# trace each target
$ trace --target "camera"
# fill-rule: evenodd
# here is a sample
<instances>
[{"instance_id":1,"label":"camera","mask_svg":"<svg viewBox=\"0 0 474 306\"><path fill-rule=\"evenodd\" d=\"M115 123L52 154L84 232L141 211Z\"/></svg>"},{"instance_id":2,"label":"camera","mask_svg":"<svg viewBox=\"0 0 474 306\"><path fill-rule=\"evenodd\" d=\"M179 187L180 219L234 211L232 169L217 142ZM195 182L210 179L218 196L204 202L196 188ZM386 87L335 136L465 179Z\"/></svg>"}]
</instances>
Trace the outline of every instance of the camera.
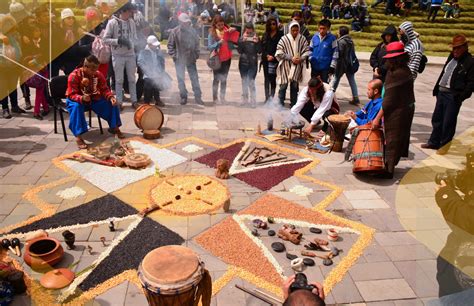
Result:
<instances>
[{"instance_id":1,"label":"camera","mask_svg":"<svg viewBox=\"0 0 474 306\"><path fill-rule=\"evenodd\" d=\"M452 187L450 188L458 189L465 194L471 193L474 189L474 152L466 153L466 168L462 170L447 169L445 173L440 173L436 174L435 179L435 183L439 185L441 184L441 181L445 181L447 186Z\"/></svg>"},{"instance_id":2,"label":"camera","mask_svg":"<svg viewBox=\"0 0 474 306\"><path fill-rule=\"evenodd\" d=\"M316 288L314 285L312 285L308 284L307 278L305 274L303 273L297 273L294 281L290 286L290 292L294 292L294 291L302 289L311 291Z\"/></svg>"}]
</instances>

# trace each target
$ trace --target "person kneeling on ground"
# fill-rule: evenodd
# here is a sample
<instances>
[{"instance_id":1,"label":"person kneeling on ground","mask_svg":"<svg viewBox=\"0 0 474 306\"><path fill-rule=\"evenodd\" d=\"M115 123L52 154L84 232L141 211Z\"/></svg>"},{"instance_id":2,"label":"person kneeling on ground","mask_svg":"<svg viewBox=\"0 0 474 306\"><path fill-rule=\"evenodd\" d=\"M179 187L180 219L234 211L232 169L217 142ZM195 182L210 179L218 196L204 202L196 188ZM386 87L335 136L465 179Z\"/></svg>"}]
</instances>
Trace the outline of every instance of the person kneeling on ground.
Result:
<instances>
[{"instance_id":1,"label":"person kneeling on ground","mask_svg":"<svg viewBox=\"0 0 474 306\"><path fill-rule=\"evenodd\" d=\"M300 289L292 290L291 287L295 280L295 274L286 279L283 285L284 300L283 306L299 306L303 305L306 306L322 306L326 305L324 301L325 297L324 288L320 283L316 282L312 282L311 285L315 288L311 291L304 289Z\"/></svg>"},{"instance_id":2,"label":"person kneeling on ground","mask_svg":"<svg viewBox=\"0 0 474 306\"><path fill-rule=\"evenodd\" d=\"M155 101L155 105L163 107L164 105L160 98L160 91L164 90L170 87L171 79L165 71L165 60L160 48L160 43L156 36L151 35L147 39L147 45L144 50L140 51L138 59L138 65L144 73L144 103L150 104L153 98Z\"/></svg>"},{"instance_id":3,"label":"person kneeling on ground","mask_svg":"<svg viewBox=\"0 0 474 306\"><path fill-rule=\"evenodd\" d=\"M82 67L78 67L69 75L66 95L67 99L67 109L70 115L70 120L69 127L76 139L79 149L84 149L88 148L81 135L88 131L88 125L84 116L85 106L89 107L101 118L107 121L110 127L109 131L116 134L120 138L125 138L119 128L121 125L120 114L120 110L115 97L107 86L105 78L98 70L100 62L94 55L90 55L84 61Z\"/></svg>"},{"instance_id":4,"label":"person kneeling on ground","mask_svg":"<svg viewBox=\"0 0 474 306\"><path fill-rule=\"evenodd\" d=\"M350 129L360 125L364 125L374 120L379 112L382 106L382 100L381 93L383 84L381 80L377 79L369 81L367 91L367 95L370 100L363 108L356 112L351 111L347 111L344 115L351 117L351 121L349 125Z\"/></svg>"},{"instance_id":5,"label":"person kneeling on ground","mask_svg":"<svg viewBox=\"0 0 474 306\"><path fill-rule=\"evenodd\" d=\"M329 85L322 82L320 78L311 78L308 83L308 86L304 87L298 96L297 102L290 110L292 116L296 116L300 114L310 123L304 130L305 133L310 134L319 123L321 119L324 119L330 115L339 113L339 106L336 99L334 91L329 89ZM325 122L322 129L324 132L327 128L328 124Z\"/></svg>"}]
</instances>

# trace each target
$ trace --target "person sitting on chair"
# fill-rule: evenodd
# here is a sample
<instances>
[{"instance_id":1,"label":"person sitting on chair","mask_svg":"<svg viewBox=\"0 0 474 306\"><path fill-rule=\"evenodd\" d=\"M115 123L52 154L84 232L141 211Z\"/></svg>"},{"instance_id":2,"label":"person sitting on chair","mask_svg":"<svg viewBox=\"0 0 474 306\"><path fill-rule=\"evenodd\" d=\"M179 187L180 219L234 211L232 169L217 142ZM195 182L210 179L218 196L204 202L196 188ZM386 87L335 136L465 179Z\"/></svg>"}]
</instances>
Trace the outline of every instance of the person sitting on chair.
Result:
<instances>
[{"instance_id":1,"label":"person sitting on chair","mask_svg":"<svg viewBox=\"0 0 474 306\"><path fill-rule=\"evenodd\" d=\"M349 111L346 112L345 115L351 117L351 121L349 125L349 129L360 125L364 125L374 120L376 117L382 106L382 100L381 93L383 84L380 79L372 79L368 84L367 95L370 100L366 105L357 112Z\"/></svg>"},{"instance_id":2,"label":"person sitting on chair","mask_svg":"<svg viewBox=\"0 0 474 306\"><path fill-rule=\"evenodd\" d=\"M70 120L69 127L76 139L79 149L86 149L87 145L81 136L88 131L88 125L84 115L85 107L89 107L101 118L107 121L110 127L109 132L116 134L120 138L125 138L119 128L121 126L120 111L115 97L107 86L105 78L98 70L100 62L94 55L90 55L84 61L82 67L78 67L69 75L66 95L67 109L70 115Z\"/></svg>"},{"instance_id":3,"label":"person sitting on chair","mask_svg":"<svg viewBox=\"0 0 474 306\"><path fill-rule=\"evenodd\" d=\"M304 130L305 134L310 134L314 128L320 123L321 119L323 119L324 123L322 130L325 131L328 125L324 120L328 116L339 113L339 106L336 100L335 93L330 89L328 84L326 84L318 77L314 77L309 80L308 85L302 89L298 96L297 102L290 110L292 116L300 114L310 123Z\"/></svg>"}]
</instances>

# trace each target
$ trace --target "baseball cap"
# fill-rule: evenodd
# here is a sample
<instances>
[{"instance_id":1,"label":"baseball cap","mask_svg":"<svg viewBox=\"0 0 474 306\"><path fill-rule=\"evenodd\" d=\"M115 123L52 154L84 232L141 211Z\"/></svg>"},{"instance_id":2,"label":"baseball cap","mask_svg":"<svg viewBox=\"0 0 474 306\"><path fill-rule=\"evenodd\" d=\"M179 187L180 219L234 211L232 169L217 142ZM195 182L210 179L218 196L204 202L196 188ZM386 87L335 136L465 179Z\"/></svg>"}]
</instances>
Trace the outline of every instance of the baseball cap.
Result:
<instances>
[{"instance_id":1,"label":"baseball cap","mask_svg":"<svg viewBox=\"0 0 474 306\"><path fill-rule=\"evenodd\" d=\"M148 36L147 40L147 44L149 44L157 47L160 46L160 43L156 37L156 36L151 35L149 36Z\"/></svg>"}]
</instances>

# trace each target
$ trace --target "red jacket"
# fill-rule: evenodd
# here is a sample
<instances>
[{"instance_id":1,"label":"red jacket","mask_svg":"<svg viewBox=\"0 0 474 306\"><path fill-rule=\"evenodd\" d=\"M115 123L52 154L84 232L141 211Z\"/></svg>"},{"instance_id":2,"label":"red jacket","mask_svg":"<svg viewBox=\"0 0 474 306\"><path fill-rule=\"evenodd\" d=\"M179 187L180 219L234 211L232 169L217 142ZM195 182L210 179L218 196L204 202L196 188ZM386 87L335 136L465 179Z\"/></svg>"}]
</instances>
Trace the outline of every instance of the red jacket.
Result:
<instances>
[{"instance_id":1,"label":"red jacket","mask_svg":"<svg viewBox=\"0 0 474 306\"><path fill-rule=\"evenodd\" d=\"M104 76L98 71L89 81L89 86L82 84L84 78L82 67L78 67L68 76L68 85L66 95L70 100L80 103L82 103L82 98L84 94L89 94L91 97L91 102L97 101L103 98L109 100L113 95L106 83Z\"/></svg>"}]
</instances>

